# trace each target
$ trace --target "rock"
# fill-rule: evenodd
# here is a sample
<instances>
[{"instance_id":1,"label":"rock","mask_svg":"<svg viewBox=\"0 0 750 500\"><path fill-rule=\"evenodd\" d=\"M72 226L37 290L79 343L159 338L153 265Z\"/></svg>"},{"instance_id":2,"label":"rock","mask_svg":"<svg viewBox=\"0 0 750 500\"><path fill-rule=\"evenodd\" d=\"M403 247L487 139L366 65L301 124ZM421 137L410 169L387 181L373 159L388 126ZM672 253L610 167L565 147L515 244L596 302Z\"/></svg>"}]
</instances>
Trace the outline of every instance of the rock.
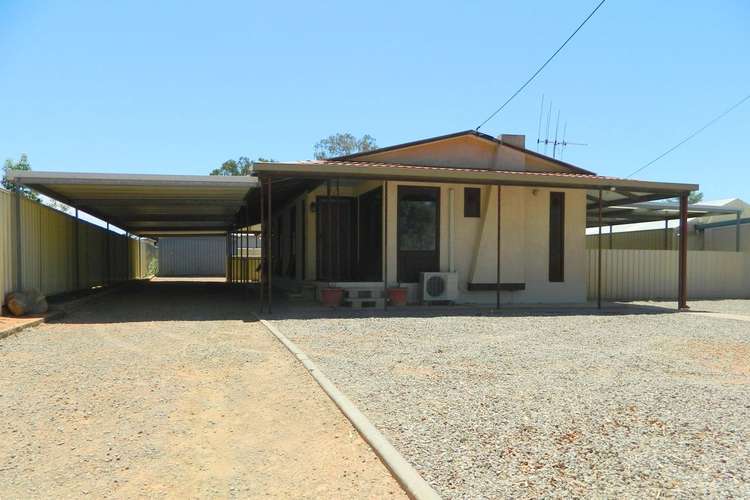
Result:
<instances>
[{"instance_id":1,"label":"rock","mask_svg":"<svg viewBox=\"0 0 750 500\"><path fill-rule=\"evenodd\" d=\"M48 305L44 296L37 290L32 289L27 291L13 292L8 295L6 303L9 311L15 316L21 316L29 314L42 314L48 311Z\"/></svg>"}]
</instances>

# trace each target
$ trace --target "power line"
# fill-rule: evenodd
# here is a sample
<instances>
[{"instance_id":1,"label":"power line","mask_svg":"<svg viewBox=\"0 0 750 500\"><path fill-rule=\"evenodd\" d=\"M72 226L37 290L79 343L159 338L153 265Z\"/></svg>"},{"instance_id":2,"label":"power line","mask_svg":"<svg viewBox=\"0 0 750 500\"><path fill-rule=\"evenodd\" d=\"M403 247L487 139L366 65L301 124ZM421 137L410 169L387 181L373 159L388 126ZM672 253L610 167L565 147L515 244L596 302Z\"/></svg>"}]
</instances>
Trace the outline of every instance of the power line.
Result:
<instances>
[{"instance_id":1,"label":"power line","mask_svg":"<svg viewBox=\"0 0 750 500\"><path fill-rule=\"evenodd\" d=\"M493 118L530 83L535 79L535 78L569 42L606 1L607 0L601 0L597 6L593 10L566 40L527 81L496 110L489 117L476 127L477 131L484 125Z\"/></svg>"},{"instance_id":2,"label":"power line","mask_svg":"<svg viewBox=\"0 0 750 500\"><path fill-rule=\"evenodd\" d=\"M695 131L678 143L654 159L634 171L625 178L629 178L653 164L681 146L724 117L742 104L750 99L750 93L748 95L717 116Z\"/></svg>"}]
</instances>

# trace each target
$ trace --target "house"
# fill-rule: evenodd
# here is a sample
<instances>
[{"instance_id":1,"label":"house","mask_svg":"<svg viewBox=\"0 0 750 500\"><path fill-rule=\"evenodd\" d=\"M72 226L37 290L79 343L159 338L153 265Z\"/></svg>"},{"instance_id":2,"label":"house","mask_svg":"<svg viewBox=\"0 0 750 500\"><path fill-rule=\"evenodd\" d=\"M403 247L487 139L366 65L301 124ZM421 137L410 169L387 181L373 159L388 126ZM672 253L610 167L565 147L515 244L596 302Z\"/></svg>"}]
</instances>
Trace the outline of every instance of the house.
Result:
<instances>
[{"instance_id":1,"label":"house","mask_svg":"<svg viewBox=\"0 0 750 500\"><path fill-rule=\"evenodd\" d=\"M251 193L248 206L260 206L264 237L264 255L271 270L263 289L314 290L318 298L325 289L342 288L354 293L359 289L380 294L390 287L404 288L411 303L428 298L424 273L444 273L438 289L454 289L448 299L457 303L582 303L586 301L586 229L601 208L678 197L682 200L677 216L686 219L687 194L698 185L644 181L606 177L527 149L523 135L493 136L470 130L326 160L254 164L262 188ZM681 273L686 269L686 256L681 254Z\"/></svg>"}]
</instances>

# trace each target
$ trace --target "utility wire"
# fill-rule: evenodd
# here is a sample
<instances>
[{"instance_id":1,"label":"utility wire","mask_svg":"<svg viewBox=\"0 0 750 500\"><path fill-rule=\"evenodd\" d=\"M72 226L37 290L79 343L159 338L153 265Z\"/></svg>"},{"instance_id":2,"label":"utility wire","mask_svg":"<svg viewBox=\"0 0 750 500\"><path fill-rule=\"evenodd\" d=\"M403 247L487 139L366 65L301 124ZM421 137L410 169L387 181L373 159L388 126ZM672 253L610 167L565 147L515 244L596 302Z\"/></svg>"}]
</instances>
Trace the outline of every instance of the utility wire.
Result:
<instances>
[{"instance_id":1,"label":"utility wire","mask_svg":"<svg viewBox=\"0 0 750 500\"><path fill-rule=\"evenodd\" d=\"M658 161L690 140L715 123L747 101L750 100L750 93L742 99L695 131L678 143L663 153L634 171L625 178L629 178Z\"/></svg>"},{"instance_id":2,"label":"utility wire","mask_svg":"<svg viewBox=\"0 0 750 500\"><path fill-rule=\"evenodd\" d=\"M596 12L604 4L606 0L601 0L597 6L593 10L566 40L526 82L495 111L479 125L476 128L477 131L494 117L530 83L536 78L536 77L568 43Z\"/></svg>"}]
</instances>

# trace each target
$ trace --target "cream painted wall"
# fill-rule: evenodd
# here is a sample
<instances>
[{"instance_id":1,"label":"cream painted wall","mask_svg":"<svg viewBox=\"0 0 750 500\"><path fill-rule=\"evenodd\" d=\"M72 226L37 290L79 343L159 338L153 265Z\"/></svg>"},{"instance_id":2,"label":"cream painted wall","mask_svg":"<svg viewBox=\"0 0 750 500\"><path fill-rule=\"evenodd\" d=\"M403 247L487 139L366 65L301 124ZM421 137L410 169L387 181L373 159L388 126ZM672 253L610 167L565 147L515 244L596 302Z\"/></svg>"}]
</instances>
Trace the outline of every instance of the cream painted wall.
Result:
<instances>
[{"instance_id":1,"label":"cream painted wall","mask_svg":"<svg viewBox=\"0 0 750 500\"><path fill-rule=\"evenodd\" d=\"M565 192L565 281L561 283L548 282L549 214L549 193L553 190L505 186L501 192L501 283L526 283L526 291L501 292L501 302L506 303L580 303L586 301L585 206L585 192L578 190L554 190ZM469 185L452 184L403 182L389 182L386 196L388 217L383 229L387 234L387 286L398 286L397 277L397 195L399 186L411 185L436 187L440 189L440 271L448 271L450 266L450 191L454 193L453 204L455 267L459 277L460 303L495 303L495 292L468 292L467 285L469 281L476 283L494 283L496 274L497 208L497 186L471 186L481 188L481 218L464 218L464 188ZM294 209L302 211L305 218L305 280L314 282L316 270L316 218L310 207L318 196L326 196L326 187L322 186L307 193L276 216L285 218L284 227L288 229L288 211ZM366 181L358 183L342 183L338 193L342 196L356 196L383 185L382 181ZM417 284L401 284L409 288L410 300L417 301ZM302 259L301 227L299 228L298 255ZM282 236L282 241L288 242L288 236Z\"/></svg>"}]
</instances>

